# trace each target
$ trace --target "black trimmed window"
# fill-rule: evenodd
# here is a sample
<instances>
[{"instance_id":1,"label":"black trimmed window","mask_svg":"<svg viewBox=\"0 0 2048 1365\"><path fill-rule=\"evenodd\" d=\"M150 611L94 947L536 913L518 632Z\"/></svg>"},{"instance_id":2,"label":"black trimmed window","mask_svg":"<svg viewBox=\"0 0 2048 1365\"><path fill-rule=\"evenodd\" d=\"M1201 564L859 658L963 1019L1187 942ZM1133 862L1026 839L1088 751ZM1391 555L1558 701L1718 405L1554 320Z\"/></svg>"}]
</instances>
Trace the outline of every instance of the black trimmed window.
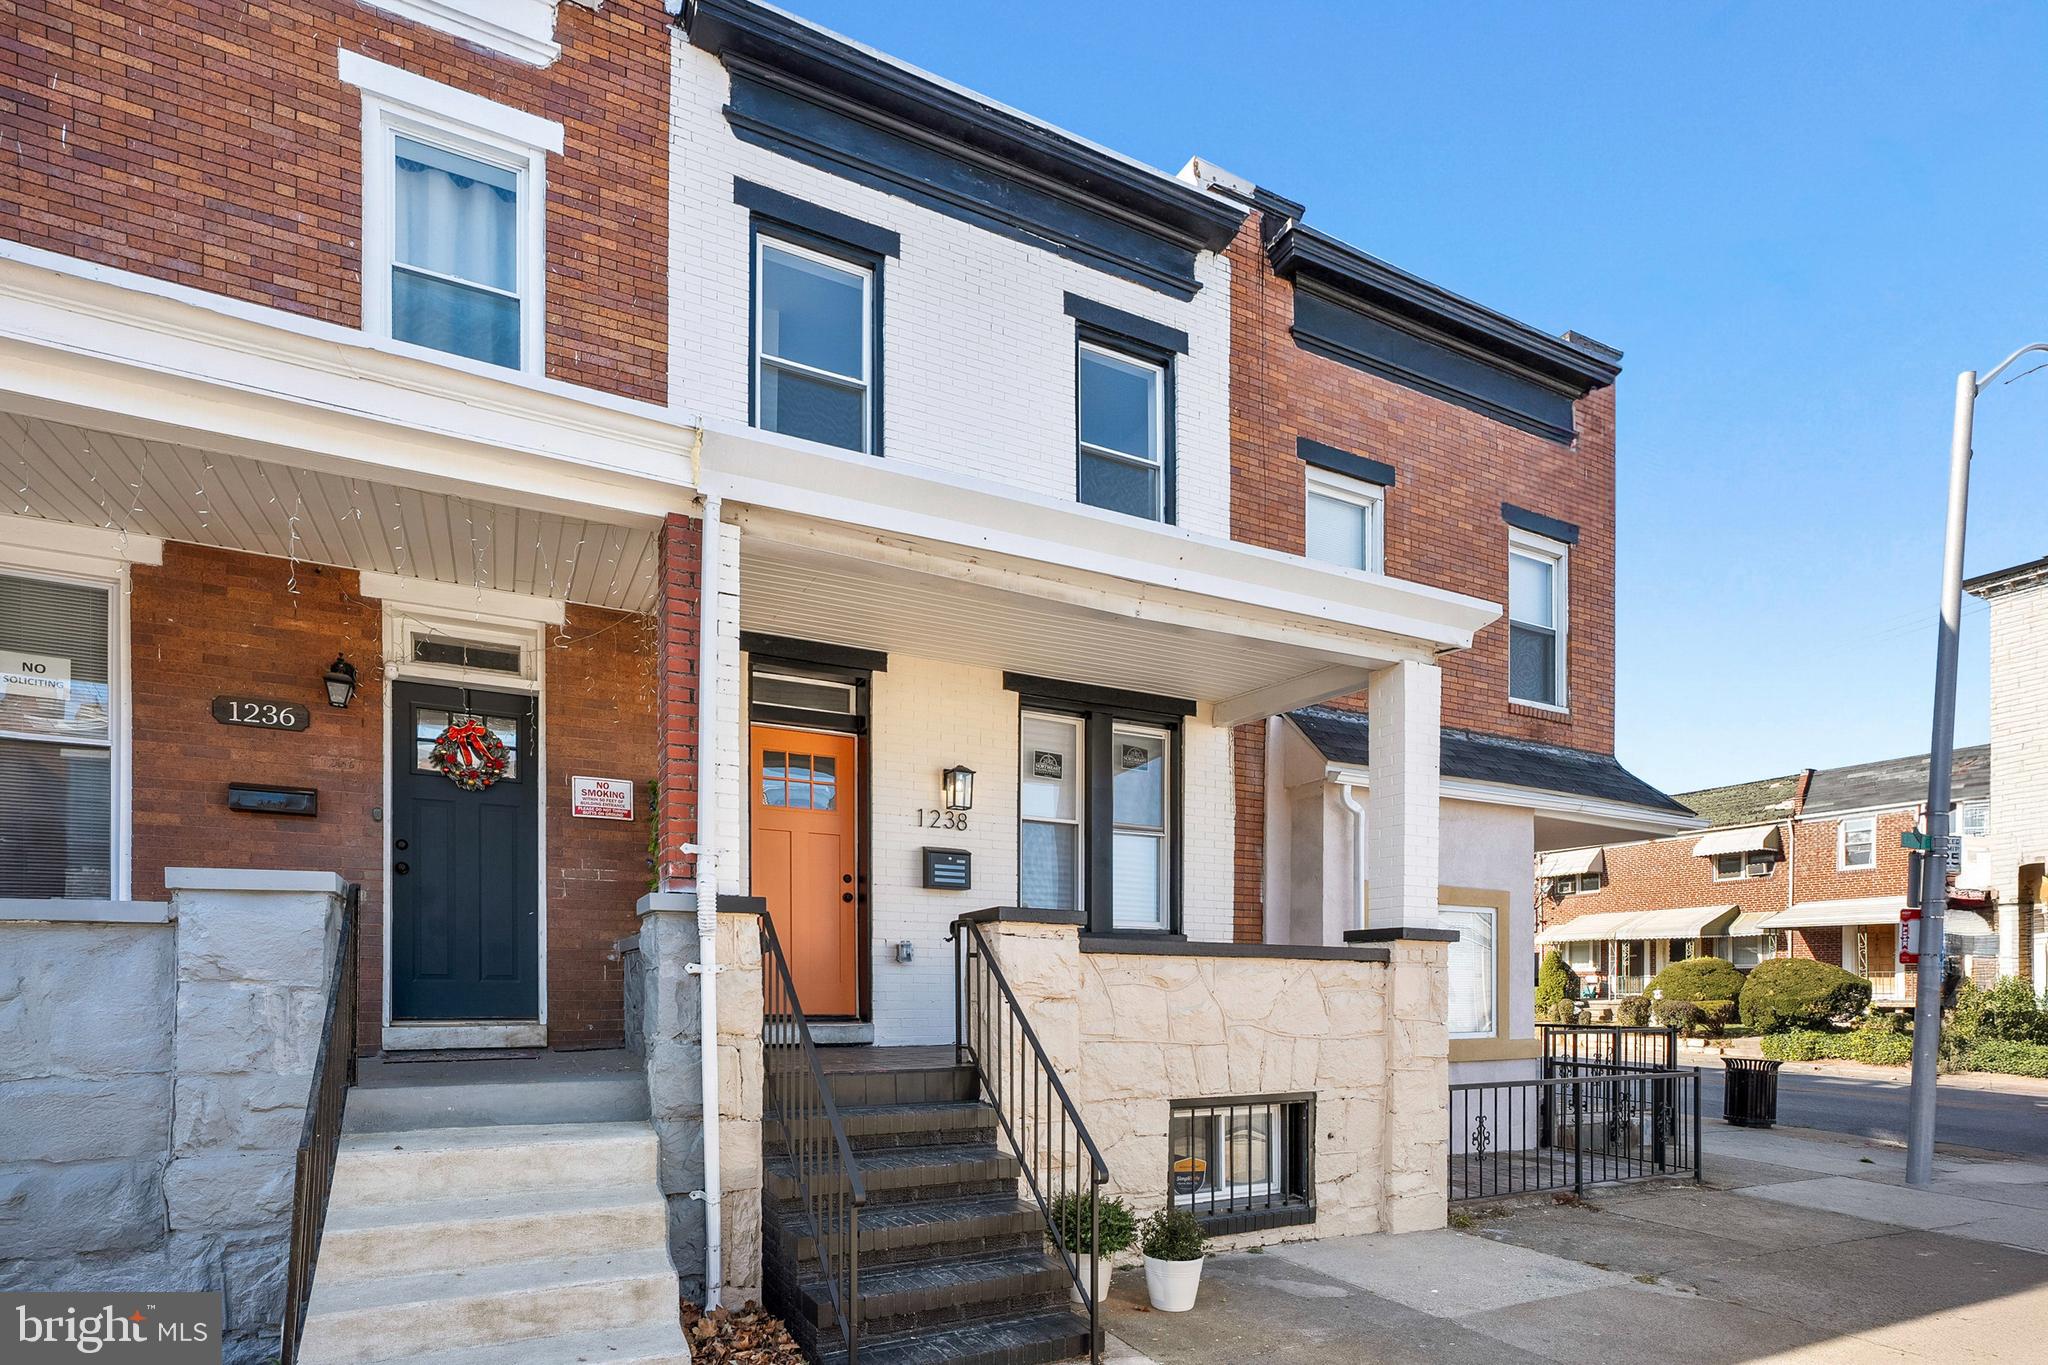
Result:
<instances>
[{"instance_id":1,"label":"black trimmed window","mask_svg":"<svg viewBox=\"0 0 2048 1365\"><path fill-rule=\"evenodd\" d=\"M750 384L755 427L864 453L879 453L880 295L881 255L776 224L756 222L753 257L754 295Z\"/></svg>"},{"instance_id":2,"label":"black trimmed window","mask_svg":"<svg viewBox=\"0 0 2048 1365\"><path fill-rule=\"evenodd\" d=\"M109 586L9 573L0 573L0 731L0 800L8 814L0 823L0 899L106 898L119 894L117 825L121 695L114 600Z\"/></svg>"},{"instance_id":3,"label":"black trimmed window","mask_svg":"<svg viewBox=\"0 0 2048 1365\"><path fill-rule=\"evenodd\" d=\"M1019 733L1019 903L1027 908L1084 912L1090 933L1180 933L1182 896L1178 870L1182 828L1182 721L1192 704L1011 676L1005 682L1021 694Z\"/></svg>"},{"instance_id":4,"label":"black trimmed window","mask_svg":"<svg viewBox=\"0 0 2048 1365\"><path fill-rule=\"evenodd\" d=\"M1167 1188L1173 1204L1195 1213L1211 1236L1314 1222L1314 1095L1303 1093L1171 1101Z\"/></svg>"}]
</instances>

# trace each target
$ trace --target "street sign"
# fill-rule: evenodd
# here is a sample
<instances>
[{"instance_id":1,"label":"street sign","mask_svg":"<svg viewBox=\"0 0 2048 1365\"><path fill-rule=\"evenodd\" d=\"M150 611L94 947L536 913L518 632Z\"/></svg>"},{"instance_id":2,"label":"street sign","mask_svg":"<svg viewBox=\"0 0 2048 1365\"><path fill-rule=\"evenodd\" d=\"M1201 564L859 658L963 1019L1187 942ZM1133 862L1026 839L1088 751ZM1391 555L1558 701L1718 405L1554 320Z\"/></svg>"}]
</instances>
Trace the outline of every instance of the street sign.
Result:
<instances>
[{"instance_id":1,"label":"street sign","mask_svg":"<svg viewBox=\"0 0 2048 1365\"><path fill-rule=\"evenodd\" d=\"M1911 830L1900 833L1900 844L1902 848L1929 852L1932 848L1931 835L1924 831Z\"/></svg>"},{"instance_id":2,"label":"street sign","mask_svg":"<svg viewBox=\"0 0 2048 1365\"><path fill-rule=\"evenodd\" d=\"M1919 907L1908 907L1901 910L1899 948L1896 958L1901 965L1912 965L1918 963L1921 914Z\"/></svg>"}]
</instances>

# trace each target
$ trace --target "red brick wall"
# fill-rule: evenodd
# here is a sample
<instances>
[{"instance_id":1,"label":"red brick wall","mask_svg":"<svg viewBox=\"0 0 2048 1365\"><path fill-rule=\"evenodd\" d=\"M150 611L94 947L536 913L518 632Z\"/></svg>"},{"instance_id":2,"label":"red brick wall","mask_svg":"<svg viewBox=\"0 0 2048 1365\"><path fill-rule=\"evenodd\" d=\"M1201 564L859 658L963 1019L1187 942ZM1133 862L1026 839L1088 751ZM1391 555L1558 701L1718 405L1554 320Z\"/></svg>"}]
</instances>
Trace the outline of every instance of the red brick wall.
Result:
<instances>
[{"instance_id":1,"label":"red brick wall","mask_svg":"<svg viewBox=\"0 0 2048 1365\"><path fill-rule=\"evenodd\" d=\"M1576 405L1577 440L1566 447L1304 350L1292 340L1293 286L1273 274L1259 242L1260 214L1253 213L1232 245L1232 537L1294 554L1304 550L1305 473L1295 443L1300 435L1395 466L1397 481L1384 500L1387 573L1506 605L1508 531L1499 514L1503 501L1574 523L1582 534L1569 559L1568 716L1508 703L1508 628L1505 619L1479 633L1472 649L1444 658L1443 724L1605 752L1612 751L1614 666L1615 403L1613 388L1597 390ZM1235 861L1237 937L1255 939L1262 919L1260 849L1240 843ZM1262 770L1238 764L1239 828L1259 809ZM1364 708L1363 695L1338 703Z\"/></svg>"},{"instance_id":2,"label":"red brick wall","mask_svg":"<svg viewBox=\"0 0 2048 1365\"><path fill-rule=\"evenodd\" d=\"M647 783L656 771L656 624L654 618L571 604L560 633L551 633L546 658L544 707L547 766L548 1014L550 1046L560 1048L615 1046L623 1042L623 982L616 943L639 929L634 904L651 888L651 813L646 807ZM570 812L572 776L624 777L636 782L636 817L631 823L575 818Z\"/></svg>"},{"instance_id":3,"label":"red brick wall","mask_svg":"<svg viewBox=\"0 0 2048 1365\"><path fill-rule=\"evenodd\" d=\"M1749 912L1781 911L1787 907L1787 872L1782 860L1775 862L1770 876L1715 882L1714 859L1694 856L1692 851L1701 836L1695 832L1673 838L1610 846L1605 851L1606 881L1601 891L1552 899L1540 881L1536 889L1540 923L1545 926L1564 923L1581 915L1611 912L1634 912L1695 906L1736 905ZM1807 892L1802 885L1798 893L1803 900Z\"/></svg>"},{"instance_id":4,"label":"red brick wall","mask_svg":"<svg viewBox=\"0 0 2048 1365\"><path fill-rule=\"evenodd\" d=\"M361 313L361 94L337 79L338 47L563 123L566 149L548 161L547 371L553 377L657 402L666 394L666 176L669 27L658 0L608 0L597 12L565 3L556 22L562 57L544 69L495 55L353 0L19 0L7 5L0 64L0 237L352 327Z\"/></svg>"},{"instance_id":5,"label":"red brick wall","mask_svg":"<svg viewBox=\"0 0 2048 1365\"><path fill-rule=\"evenodd\" d=\"M163 867L184 865L327 870L363 885L359 1026L364 1051L379 1047L383 972L383 828L370 813L383 805L384 739L380 602L362 597L354 570L298 565L296 597L287 590L286 560L170 543L161 567L137 566L130 596L134 788L134 885L138 898L161 897ZM624 776L643 784L656 771L656 626L651 618L571 605L564 627L549 635L545 681L549 1040L556 1047L615 1046L622 1038L621 981L615 941L635 931L634 903L649 885L649 816L644 808L630 825L573 819L567 812L570 776ZM209 714L215 694L303 702L314 714L305 732L281 732L220 725ZM321 805L315 818L226 813L225 788L230 780L316 787ZM357 666L362 688L345 711L328 707L320 678L339 649Z\"/></svg>"},{"instance_id":6,"label":"red brick wall","mask_svg":"<svg viewBox=\"0 0 2048 1365\"><path fill-rule=\"evenodd\" d=\"M695 857L684 850L695 843L698 793L698 636L702 522L693 518L671 513L662 531L662 599L659 609L659 766L661 787L660 836L661 877L665 888L684 888L695 875Z\"/></svg>"}]
</instances>

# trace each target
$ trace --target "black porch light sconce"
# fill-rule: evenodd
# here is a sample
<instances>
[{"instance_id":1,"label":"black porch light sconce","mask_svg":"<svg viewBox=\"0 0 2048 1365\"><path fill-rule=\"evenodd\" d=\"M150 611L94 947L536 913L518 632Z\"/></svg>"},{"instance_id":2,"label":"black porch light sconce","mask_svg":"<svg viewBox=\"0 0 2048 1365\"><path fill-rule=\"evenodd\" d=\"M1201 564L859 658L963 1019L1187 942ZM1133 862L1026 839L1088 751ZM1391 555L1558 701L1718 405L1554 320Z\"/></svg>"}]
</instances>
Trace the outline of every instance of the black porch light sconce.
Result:
<instances>
[{"instance_id":1,"label":"black porch light sconce","mask_svg":"<svg viewBox=\"0 0 2048 1365\"><path fill-rule=\"evenodd\" d=\"M962 765L956 765L944 771L942 777L945 806L950 811L966 811L971 809L973 801L973 786L975 771Z\"/></svg>"},{"instance_id":2,"label":"black porch light sconce","mask_svg":"<svg viewBox=\"0 0 2048 1365\"><path fill-rule=\"evenodd\" d=\"M330 705L335 708L346 708L356 689L357 669L338 653L336 659L323 676Z\"/></svg>"}]
</instances>

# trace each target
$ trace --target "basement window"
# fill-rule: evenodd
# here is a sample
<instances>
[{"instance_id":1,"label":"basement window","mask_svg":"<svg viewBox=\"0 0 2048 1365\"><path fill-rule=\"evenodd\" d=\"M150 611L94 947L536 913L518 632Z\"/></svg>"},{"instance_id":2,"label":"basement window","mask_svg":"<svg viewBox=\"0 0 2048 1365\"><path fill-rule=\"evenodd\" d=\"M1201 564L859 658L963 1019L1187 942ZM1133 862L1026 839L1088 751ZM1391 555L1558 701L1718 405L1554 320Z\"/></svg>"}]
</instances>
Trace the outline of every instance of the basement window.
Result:
<instances>
[{"instance_id":1,"label":"basement window","mask_svg":"<svg viewBox=\"0 0 2048 1365\"><path fill-rule=\"evenodd\" d=\"M1314 1222L1313 1094L1290 1094L1172 1101L1169 1135L1169 1195L1174 1204L1195 1213L1211 1236Z\"/></svg>"}]
</instances>

